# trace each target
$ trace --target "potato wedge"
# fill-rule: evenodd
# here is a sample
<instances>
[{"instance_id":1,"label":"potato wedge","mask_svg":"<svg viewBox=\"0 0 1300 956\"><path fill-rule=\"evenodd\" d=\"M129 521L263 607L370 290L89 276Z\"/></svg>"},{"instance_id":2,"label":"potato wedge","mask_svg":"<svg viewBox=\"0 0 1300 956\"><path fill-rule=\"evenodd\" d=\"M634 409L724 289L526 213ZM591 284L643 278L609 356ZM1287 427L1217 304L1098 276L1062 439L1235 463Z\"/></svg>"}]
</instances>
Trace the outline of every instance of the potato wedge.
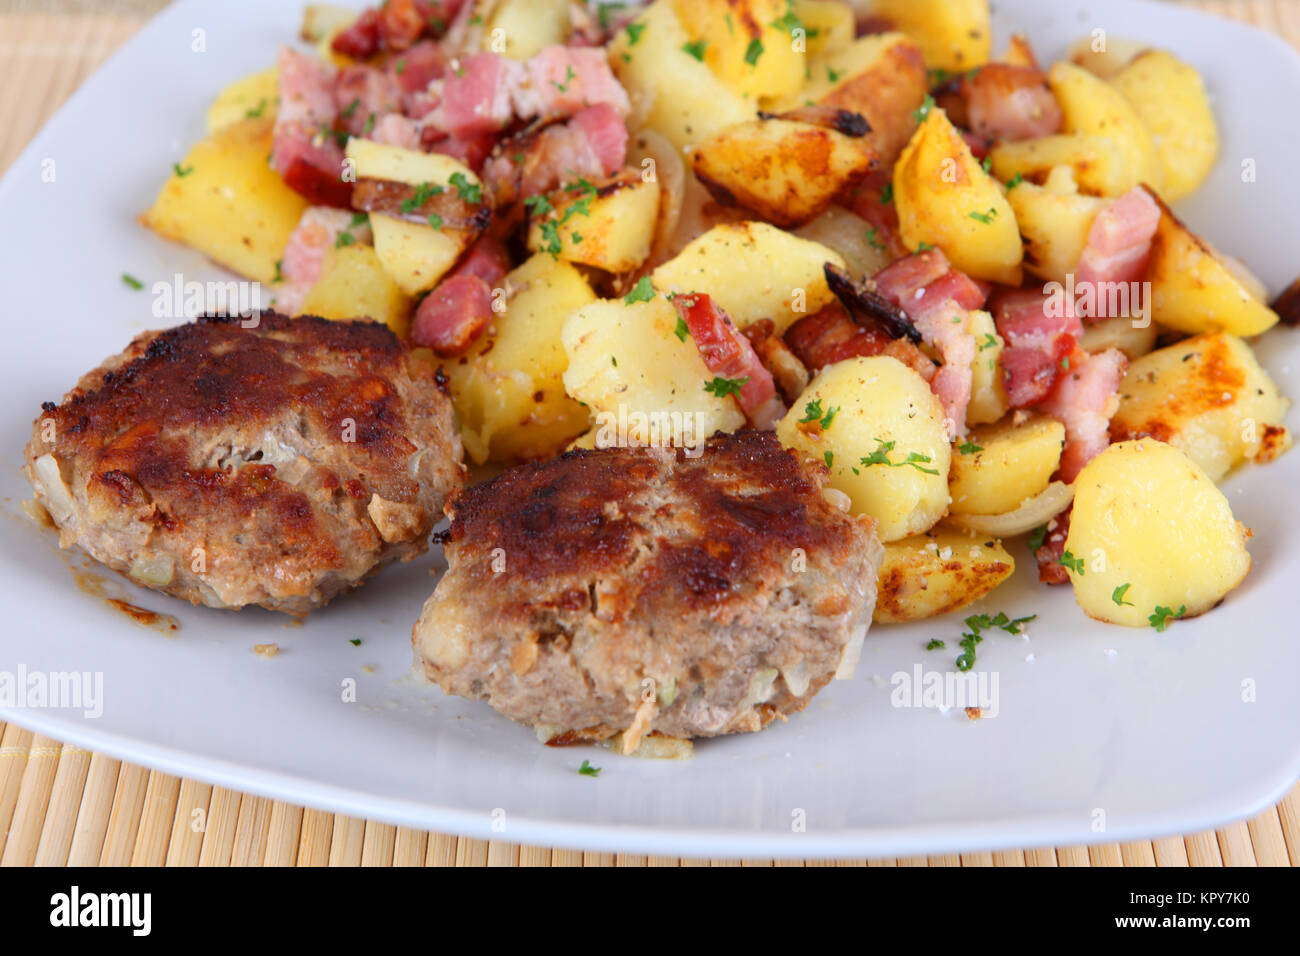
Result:
<instances>
[{"instance_id":1,"label":"potato wedge","mask_svg":"<svg viewBox=\"0 0 1300 956\"><path fill-rule=\"evenodd\" d=\"M482 187L481 182L472 169L453 157L439 153L430 153L404 148L353 136L348 141L345 152L346 158L350 160L357 178L391 181L416 186L427 184L448 189L456 188L452 185L453 176L465 184L463 188Z\"/></svg>"},{"instance_id":2,"label":"potato wedge","mask_svg":"<svg viewBox=\"0 0 1300 956\"><path fill-rule=\"evenodd\" d=\"M1151 287L1150 301L1153 319L1163 326L1192 334L1220 331L1243 337L1252 337L1269 329L1279 321L1279 315L1258 299L1208 244L1184 225L1160 198L1152 193L1163 212L1152 242L1146 275Z\"/></svg>"},{"instance_id":3,"label":"potato wedge","mask_svg":"<svg viewBox=\"0 0 1300 956\"><path fill-rule=\"evenodd\" d=\"M1067 58L1073 63L1106 80L1113 78L1138 54L1149 47L1147 43L1115 36L1107 32L1102 36L1087 35L1074 42L1067 51Z\"/></svg>"},{"instance_id":4,"label":"potato wedge","mask_svg":"<svg viewBox=\"0 0 1300 956\"><path fill-rule=\"evenodd\" d=\"M1235 336L1219 333L1187 339L1138 359L1130 367L1120 387L1120 408L1111 421L1111 440L1122 441L1150 437L1180 449L1216 482L1237 464L1249 459L1270 460L1291 445L1291 437L1283 422L1291 404L1257 360L1249 345Z\"/></svg>"},{"instance_id":5,"label":"potato wedge","mask_svg":"<svg viewBox=\"0 0 1300 956\"><path fill-rule=\"evenodd\" d=\"M163 237L187 244L246 278L269 284L277 274L277 263L308 202L290 188L266 162L271 146L271 117L234 122L194 145L180 164L161 189L151 208L140 217L143 224Z\"/></svg>"},{"instance_id":6,"label":"potato wedge","mask_svg":"<svg viewBox=\"0 0 1300 956\"><path fill-rule=\"evenodd\" d=\"M614 273L628 272L641 266L648 258L658 219L660 189L658 181L647 181L636 170L625 170L617 176L589 185L563 187L550 195L551 211L531 216L526 246L530 252L547 252L565 260L595 267Z\"/></svg>"},{"instance_id":7,"label":"potato wedge","mask_svg":"<svg viewBox=\"0 0 1300 956\"><path fill-rule=\"evenodd\" d=\"M854 10L850 4L841 0L793 0L793 14L805 31L806 52L811 57L832 53L850 46L855 39L856 27Z\"/></svg>"},{"instance_id":8,"label":"potato wedge","mask_svg":"<svg viewBox=\"0 0 1300 956\"><path fill-rule=\"evenodd\" d=\"M367 318L384 323L403 340L408 336L412 306L412 301L384 269L374 249L366 245L356 244L327 250L322 262L320 277L307 293L299 309L299 314L312 315L341 320Z\"/></svg>"},{"instance_id":9,"label":"potato wedge","mask_svg":"<svg viewBox=\"0 0 1300 956\"><path fill-rule=\"evenodd\" d=\"M932 106L894 168L893 191L903 242L914 251L923 242L941 249L955 268L972 276L1014 286L1020 285L1023 248L1014 213L1000 186L984 171L942 109Z\"/></svg>"},{"instance_id":10,"label":"potato wedge","mask_svg":"<svg viewBox=\"0 0 1300 956\"><path fill-rule=\"evenodd\" d=\"M210 106L206 115L206 126L209 134L242 120L263 118L274 119L279 101L279 76L277 67L273 66L242 78L224 88Z\"/></svg>"},{"instance_id":11,"label":"potato wedge","mask_svg":"<svg viewBox=\"0 0 1300 956\"><path fill-rule=\"evenodd\" d=\"M836 195L867 174L876 158L864 141L817 125L777 118L760 118L722 129L693 149L692 163L695 174L721 204L743 206L778 226L790 228L807 222L826 210Z\"/></svg>"},{"instance_id":12,"label":"potato wedge","mask_svg":"<svg viewBox=\"0 0 1300 956\"><path fill-rule=\"evenodd\" d=\"M1085 326L1083 334L1079 339L1080 346L1092 355L1113 348L1123 352L1129 360L1133 361L1149 353L1155 348L1159 331L1158 326L1152 322L1143 327L1136 324L1132 318L1125 316L1093 321Z\"/></svg>"},{"instance_id":13,"label":"potato wedge","mask_svg":"<svg viewBox=\"0 0 1300 956\"><path fill-rule=\"evenodd\" d=\"M498 53L514 59L526 60L547 46L564 44L570 32L569 0L500 0L495 5L483 35L482 47L485 51Z\"/></svg>"},{"instance_id":14,"label":"potato wedge","mask_svg":"<svg viewBox=\"0 0 1300 956\"><path fill-rule=\"evenodd\" d=\"M1092 196L1115 197L1130 189L1133 182L1130 169L1124 164L1122 154L1112 148L1110 140L1104 136L1080 133L1064 133L1028 140L998 143L989 152L992 173L1000 180L1009 182L1018 177L1035 182L1043 181L1054 169L1064 166L1071 170L1079 191Z\"/></svg>"},{"instance_id":15,"label":"potato wedge","mask_svg":"<svg viewBox=\"0 0 1300 956\"><path fill-rule=\"evenodd\" d=\"M951 456L943 410L927 383L917 373L890 356L857 357L828 366L808 386L776 428L782 443L828 465L831 486L850 496L853 514L870 514L878 520L877 532L883 543L927 531L945 514L949 501L947 480Z\"/></svg>"},{"instance_id":16,"label":"potato wedge","mask_svg":"<svg viewBox=\"0 0 1300 956\"><path fill-rule=\"evenodd\" d=\"M789 6L788 0L672 0L672 6L694 49L700 52L702 60L727 87L750 101L792 94L804 81L805 53L793 42L791 31L797 24L784 18Z\"/></svg>"},{"instance_id":17,"label":"potato wedge","mask_svg":"<svg viewBox=\"0 0 1300 956\"><path fill-rule=\"evenodd\" d=\"M991 33L989 0L870 0L865 9L870 15L884 19L894 28L907 34L921 46L927 67L954 72L966 71L987 63L991 50Z\"/></svg>"},{"instance_id":18,"label":"potato wedge","mask_svg":"<svg viewBox=\"0 0 1300 956\"><path fill-rule=\"evenodd\" d=\"M1075 272L1095 216L1108 204L1105 199L1051 188L1051 181L1062 178L1051 173L1048 184L1040 186L1024 180L1006 191L1006 197L1014 212L1019 230L1025 242L1024 270L1044 280L1065 284L1067 273ZM1068 172L1069 166L1056 168Z\"/></svg>"},{"instance_id":19,"label":"potato wedge","mask_svg":"<svg viewBox=\"0 0 1300 956\"><path fill-rule=\"evenodd\" d=\"M449 231L436 230L429 225L416 223L372 212L370 220L374 235L374 248L383 267L406 295L415 296L431 289L454 265L468 244L464 237Z\"/></svg>"},{"instance_id":20,"label":"potato wedge","mask_svg":"<svg viewBox=\"0 0 1300 956\"><path fill-rule=\"evenodd\" d=\"M743 414L732 396L717 396L704 388L713 378L693 341L676 335L678 313L664 297L656 296L648 302L627 303L619 300L597 300L577 310L563 324L562 340L569 364L563 379L569 394L589 407L596 417L587 447L623 444L671 444L697 447L715 431L734 431L746 423Z\"/></svg>"},{"instance_id":21,"label":"potato wedge","mask_svg":"<svg viewBox=\"0 0 1300 956\"><path fill-rule=\"evenodd\" d=\"M560 337L565 321L574 311L596 300L593 290L574 266L545 254L534 255L506 276L504 284L508 297L504 313L497 315L464 357L444 365L467 453L477 463L533 458L553 454L587 428L589 416L588 410L566 394L562 378L569 363Z\"/></svg>"},{"instance_id":22,"label":"potato wedge","mask_svg":"<svg viewBox=\"0 0 1300 956\"><path fill-rule=\"evenodd\" d=\"M1111 79L1111 84L1125 97L1151 133L1163 184L1161 191L1166 201L1175 202L1196 190L1208 176L1218 155L1218 133L1216 121L1201 76L1195 69L1165 51L1148 50L1141 53Z\"/></svg>"},{"instance_id":23,"label":"potato wedge","mask_svg":"<svg viewBox=\"0 0 1300 956\"><path fill-rule=\"evenodd\" d=\"M919 124L914 113L922 104L928 89L925 65L920 48L905 34L894 32L860 37L847 46L811 59L808 66L808 80L802 88L773 107L777 111L790 110L810 103L844 109L859 113L867 119L872 131L866 139L876 152L882 169L891 167Z\"/></svg>"},{"instance_id":24,"label":"potato wedge","mask_svg":"<svg viewBox=\"0 0 1300 956\"><path fill-rule=\"evenodd\" d=\"M662 292L685 293L706 290L740 328L763 317L772 319L779 334L804 315L815 313L834 300L824 277L824 265L827 261L843 268L844 263L839 254L821 244L798 237L765 223L747 221L716 226L687 245L677 256L656 268L651 276L654 287Z\"/></svg>"},{"instance_id":25,"label":"potato wedge","mask_svg":"<svg viewBox=\"0 0 1300 956\"><path fill-rule=\"evenodd\" d=\"M972 394L967 410L966 423L970 425L990 424L999 420L1009 411L1009 399L1006 392L999 362L1006 343L997 332L994 320L990 313L980 310L968 312L966 328L974 337L978 348L972 364Z\"/></svg>"},{"instance_id":26,"label":"potato wedge","mask_svg":"<svg viewBox=\"0 0 1300 956\"><path fill-rule=\"evenodd\" d=\"M988 426L973 429L967 440L953 456L950 478L951 513L957 515L998 515L1013 512L1046 489L1059 465L1064 442L1064 425L1053 419L1041 415L1018 424L1010 419Z\"/></svg>"},{"instance_id":27,"label":"potato wedge","mask_svg":"<svg viewBox=\"0 0 1300 956\"><path fill-rule=\"evenodd\" d=\"M609 52L611 66L631 97L635 116L644 116L644 124L664 135L679 149L685 149L724 127L754 117L758 103L743 98L727 86L706 64L683 50L690 38L673 9L671 0L656 0L610 43Z\"/></svg>"},{"instance_id":28,"label":"potato wedge","mask_svg":"<svg viewBox=\"0 0 1300 956\"><path fill-rule=\"evenodd\" d=\"M1075 480L1076 492L1063 562L1072 581L1077 602L1091 618L1138 628L1199 614L1212 609L1247 576L1252 563L1245 544L1250 532L1235 520L1228 501L1205 472L1178 449L1150 438L1114 444L1090 462Z\"/></svg>"},{"instance_id":29,"label":"potato wedge","mask_svg":"<svg viewBox=\"0 0 1300 956\"><path fill-rule=\"evenodd\" d=\"M873 616L874 623L901 623L925 619L955 611L985 596L1013 574L1015 566L1014 559L998 541L941 525L925 533L888 543L878 577L876 606Z\"/></svg>"},{"instance_id":30,"label":"potato wedge","mask_svg":"<svg viewBox=\"0 0 1300 956\"><path fill-rule=\"evenodd\" d=\"M1062 110L1065 133L1081 133L1104 137L1110 141L1113 154L1119 158L1121 193L1140 183L1146 183L1158 190L1163 189L1163 178L1151 133L1134 108L1119 90L1082 68L1068 62L1058 62L1048 71L1048 83Z\"/></svg>"}]
</instances>

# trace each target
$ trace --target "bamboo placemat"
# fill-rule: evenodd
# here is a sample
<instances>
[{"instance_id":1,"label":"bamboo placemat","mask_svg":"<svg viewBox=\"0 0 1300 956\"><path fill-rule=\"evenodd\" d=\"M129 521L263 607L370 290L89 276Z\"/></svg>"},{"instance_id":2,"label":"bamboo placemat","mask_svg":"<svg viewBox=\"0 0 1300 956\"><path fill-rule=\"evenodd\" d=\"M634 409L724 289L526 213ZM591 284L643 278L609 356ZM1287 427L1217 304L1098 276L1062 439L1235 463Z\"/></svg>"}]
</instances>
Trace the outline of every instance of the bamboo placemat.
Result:
<instances>
[{"instance_id":1,"label":"bamboo placemat","mask_svg":"<svg viewBox=\"0 0 1300 956\"><path fill-rule=\"evenodd\" d=\"M11 724L0 723L0 865L460 865L565 866L825 865L827 861L705 860L554 850L431 833L312 810L164 774L61 743ZM0 170L6 170L40 126L100 63L164 4L162 0L33 2L29 0L0 0ZM1300 789L1298 785L1281 803L1250 820L1200 834L1132 843L894 859L842 861L830 865L909 866L1175 866L1300 865ZM1300 46L1300 0L1196 0L1187 5L1256 24Z\"/></svg>"}]
</instances>

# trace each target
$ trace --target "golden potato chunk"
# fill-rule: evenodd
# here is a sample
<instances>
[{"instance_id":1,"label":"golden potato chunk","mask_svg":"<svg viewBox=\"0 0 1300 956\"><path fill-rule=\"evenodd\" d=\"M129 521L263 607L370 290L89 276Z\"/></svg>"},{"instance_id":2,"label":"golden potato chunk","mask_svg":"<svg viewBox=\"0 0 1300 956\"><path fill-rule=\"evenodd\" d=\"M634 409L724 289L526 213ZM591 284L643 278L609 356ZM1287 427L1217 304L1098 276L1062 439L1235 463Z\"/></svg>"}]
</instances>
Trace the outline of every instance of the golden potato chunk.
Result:
<instances>
[{"instance_id":1,"label":"golden potato chunk","mask_svg":"<svg viewBox=\"0 0 1300 956\"><path fill-rule=\"evenodd\" d=\"M1244 340L1220 333L1194 337L1144 356L1131 365L1120 387L1120 408L1111 422L1111 440L1120 441L1149 437L1169 444L1183 451L1216 482L1238 463L1250 459L1269 460L1291 445L1291 437L1283 422L1290 405Z\"/></svg>"},{"instance_id":2,"label":"golden potato chunk","mask_svg":"<svg viewBox=\"0 0 1300 956\"><path fill-rule=\"evenodd\" d=\"M883 19L915 40L921 46L927 67L955 72L970 70L987 62L991 51L991 33L989 0L870 0L865 6L868 13Z\"/></svg>"},{"instance_id":3,"label":"golden potato chunk","mask_svg":"<svg viewBox=\"0 0 1300 956\"><path fill-rule=\"evenodd\" d=\"M994 425L975 428L953 456L950 483L952 502L949 510L954 514L997 515L1012 512L1045 490L1058 467L1064 443L1064 427L1058 420L1036 416L1018 424L1009 419Z\"/></svg>"},{"instance_id":4,"label":"golden potato chunk","mask_svg":"<svg viewBox=\"0 0 1300 956\"><path fill-rule=\"evenodd\" d=\"M276 65L242 78L225 87L210 106L206 115L206 126L209 134L245 119L274 119L278 106L279 73Z\"/></svg>"},{"instance_id":5,"label":"golden potato chunk","mask_svg":"<svg viewBox=\"0 0 1300 956\"><path fill-rule=\"evenodd\" d=\"M1007 190L1006 194L1025 244L1024 269L1033 275L1045 280L1064 283L1066 274L1074 272L1084 249L1091 226L1098 212L1108 204L1105 199L1084 195L1055 185L1066 180L1073 182L1067 167L1061 166L1066 175L1049 174L1047 183L1040 187L1026 180Z\"/></svg>"},{"instance_id":6,"label":"golden potato chunk","mask_svg":"<svg viewBox=\"0 0 1300 956\"><path fill-rule=\"evenodd\" d=\"M648 257L658 219L660 187L657 181L647 181L635 170L626 170L614 177L589 185L570 184L552 193L548 198L552 208L530 218L527 247L530 252L546 252L565 260L591 266L615 273L629 272L642 265Z\"/></svg>"},{"instance_id":7,"label":"golden potato chunk","mask_svg":"<svg viewBox=\"0 0 1300 956\"><path fill-rule=\"evenodd\" d=\"M327 250L322 262L320 277L307 293L298 311L302 314L334 319L368 318L384 323L403 340L408 336L412 301L383 268L374 249L369 246L357 244Z\"/></svg>"},{"instance_id":8,"label":"golden potato chunk","mask_svg":"<svg viewBox=\"0 0 1300 956\"><path fill-rule=\"evenodd\" d=\"M1149 438L1112 445L1087 465L1078 477L1069 533L1062 561L1072 582L1077 602L1091 618L1133 627L1152 625L1163 629L1172 620L1198 615L1213 608L1246 577L1252 563L1245 544L1250 532L1234 518L1228 500L1199 466L1176 448Z\"/></svg>"},{"instance_id":9,"label":"golden potato chunk","mask_svg":"<svg viewBox=\"0 0 1300 956\"><path fill-rule=\"evenodd\" d=\"M878 577L877 598L873 619L876 623L901 623L920 620L952 612L986 596L1014 573L1015 561L998 540L972 535L965 531L940 526L928 532L888 543Z\"/></svg>"},{"instance_id":10,"label":"golden potato chunk","mask_svg":"<svg viewBox=\"0 0 1300 956\"><path fill-rule=\"evenodd\" d=\"M1121 171L1119 194L1140 183L1149 184L1158 190L1163 188L1163 177L1151 133L1131 104L1116 88L1081 67L1065 62L1057 62L1048 72L1049 85L1062 110L1065 133L1080 133L1103 137L1109 140L1111 153L1118 158Z\"/></svg>"},{"instance_id":11,"label":"golden potato chunk","mask_svg":"<svg viewBox=\"0 0 1300 956\"><path fill-rule=\"evenodd\" d=\"M672 0L673 8L689 36L691 55L702 60L727 87L754 103L760 98L789 94L801 87L804 77L804 50L792 42L791 29L785 18L789 5L788 0Z\"/></svg>"}]
</instances>

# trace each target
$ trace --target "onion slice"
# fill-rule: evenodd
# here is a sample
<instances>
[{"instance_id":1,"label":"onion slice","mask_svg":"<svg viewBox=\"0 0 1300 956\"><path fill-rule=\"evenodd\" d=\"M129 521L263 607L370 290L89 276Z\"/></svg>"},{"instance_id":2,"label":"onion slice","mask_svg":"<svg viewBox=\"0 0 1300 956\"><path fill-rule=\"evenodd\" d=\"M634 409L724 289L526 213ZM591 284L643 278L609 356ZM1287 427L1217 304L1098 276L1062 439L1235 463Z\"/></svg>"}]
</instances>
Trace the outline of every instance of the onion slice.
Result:
<instances>
[{"instance_id":1,"label":"onion slice","mask_svg":"<svg viewBox=\"0 0 1300 956\"><path fill-rule=\"evenodd\" d=\"M1026 533L1049 522L1071 505L1074 495L1074 485L1056 481L1035 497L1028 499L1016 510L998 515L949 515L949 523L983 534L1004 538Z\"/></svg>"}]
</instances>

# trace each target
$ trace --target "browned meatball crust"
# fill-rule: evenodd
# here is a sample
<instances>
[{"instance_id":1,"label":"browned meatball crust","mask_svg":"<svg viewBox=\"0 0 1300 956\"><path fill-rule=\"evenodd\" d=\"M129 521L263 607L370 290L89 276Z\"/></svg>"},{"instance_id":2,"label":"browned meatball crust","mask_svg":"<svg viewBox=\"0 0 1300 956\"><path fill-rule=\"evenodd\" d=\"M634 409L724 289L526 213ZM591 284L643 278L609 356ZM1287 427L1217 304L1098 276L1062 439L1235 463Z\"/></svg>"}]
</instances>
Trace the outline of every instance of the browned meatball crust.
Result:
<instances>
[{"instance_id":1,"label":"browned meatball crust","mask_svg":"<svg viewBox=\"0 0 1300 956\"><path fill-rule=\"evenodd\" d=\"M449 401L436 384L430 366L412 360L405 346L382 324L270 314L246 329L239 319L213 317L137 337L126 350L82 378L60 404L45 403L26 451L25 473L60 531L62 546L78 545L99 561L167 594L223 609L253 604L301 616L396 558L409 559L425 551L429 532L446 500L462 481L461 452Z\"/></svg>"},{"instance_id":2,"label":"browned meatball crust","mask_svg":"<svg viewBox=\"0 0 1300 956\"><path fill-rule=\"evenodd\" d=\"M413 643L424 674L448 693L483 700L552 743L605 739L625 731L622 747L631 751L646 733L686 738L759 730L776 717L799 711L833 676L850 674L872 615L882 550L870 518L849 516L825 498L825 469L795 458L771 433L751 431L711 438L699 458L665 447L571 451L557 459L521 466L462 493L448 508L447 571L414 628Z\"/></svg>"}]
</instances>

